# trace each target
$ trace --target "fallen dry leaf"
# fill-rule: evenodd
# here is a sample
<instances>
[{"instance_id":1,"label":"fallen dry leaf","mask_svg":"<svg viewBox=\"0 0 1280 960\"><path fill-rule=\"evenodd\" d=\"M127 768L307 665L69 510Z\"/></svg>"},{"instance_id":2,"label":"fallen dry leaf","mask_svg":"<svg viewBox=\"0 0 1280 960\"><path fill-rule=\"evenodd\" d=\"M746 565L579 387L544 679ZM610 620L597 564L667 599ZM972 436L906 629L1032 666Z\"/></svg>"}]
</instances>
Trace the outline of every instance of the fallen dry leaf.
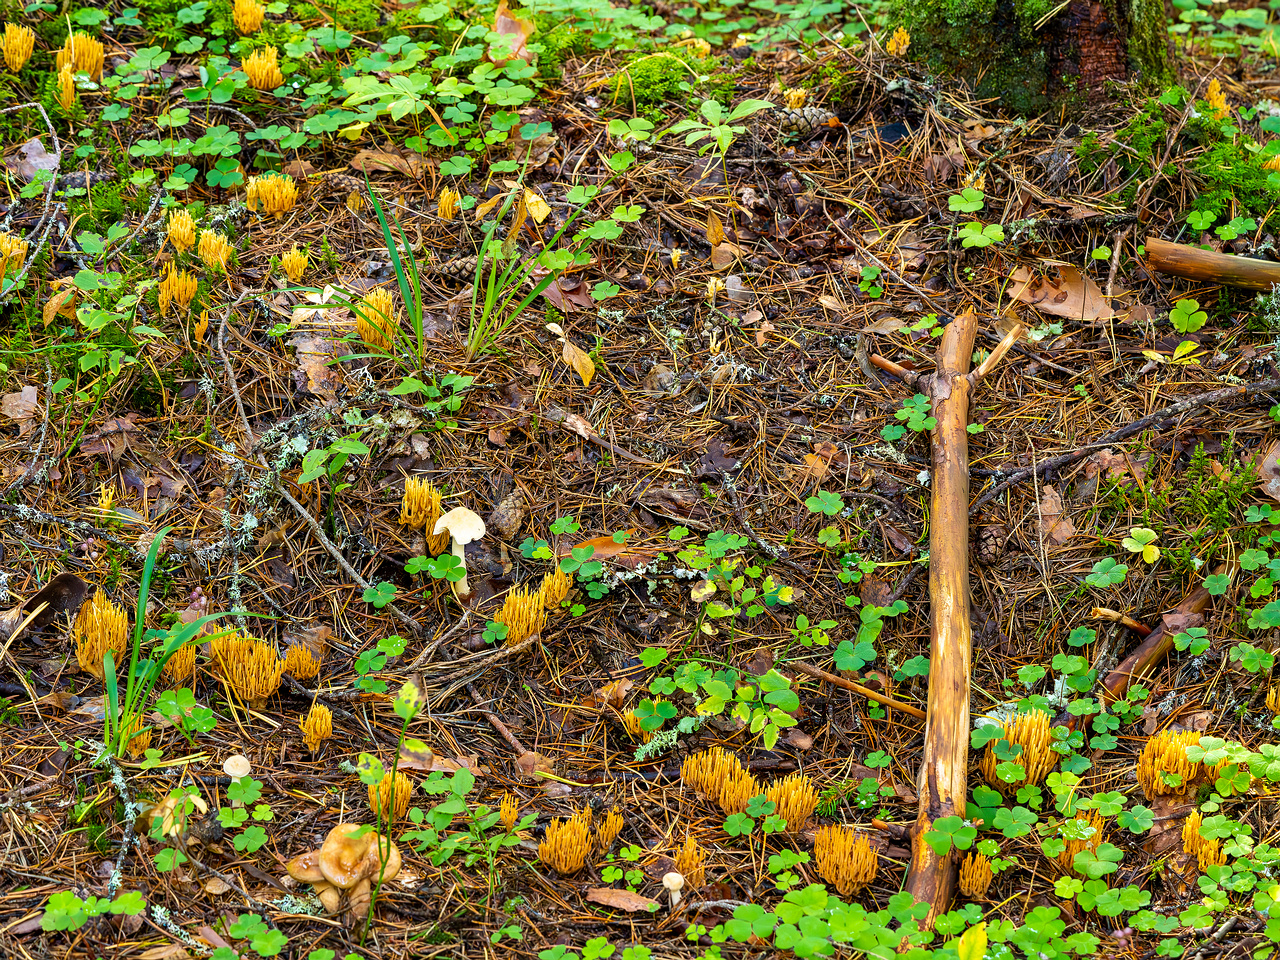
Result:
<instances>
[{"instance_id":1,"label":"fallen dry leaf","mask_svg":"<svg viewBox=\"0 0 1280 960\"><path fill-rule=\"evenodd\" d=\"M1053 486L1047 484L1043 489L1042 499L1039 505L1040 519L1040 532L1045 541L1054 545L1062 545L1075 535L1076 529L1071 521L1065 515L1061 496Z\"/></svg>"},{"instance_id":2,"label":"fallen dry leaf","mask_svg":"<svg viewBox=\"0 0 1280 960\"><path fill-rule=\"evenodd\" d=\"M18 423L19 436L25 436L32 428L31 422L38 408L38 397L37 388L31 384L23 387L19 392L7 394L0 398L0 414Z\"/></svg>"},{"instance_id":3,"label":"fallen dry leaf","mask_svg":"<svg viewBox=\"0 0 1280 960\"><path fill-rule=\"evenodd\" d=\"M569 556L572 550L588 546L593 548L592 559L609 559L627 552L630 546L629 542L625 541L620 544L612 535L593 538L574 544L563 544L559 547L558 554L561 558ZM630 528L622 532L629 536L635 532L634 528Z\"/></svg>"},{"instance_id":4,"label":"fallen dry leaf","mask_svg":"<svg viewBox=\"0 0 1280 960\"><path fill-rule=\"evenodd\" d=\"M75 319L76 315L77 288L66 288L55 293L47 300L43 308L43 323L46 327L58 316L62 316L67 319Z\"/></svg>"},{"instance_id":5,"label":"fallen dry leaf","mask_svg":"<svg viewBox=\"0 0 1280 960\"><path fill-rule=\"evenodd\" d=\"M722 221L714 212L708 212L706 219L706 231L708 244L714 248L725 242L726 237Z\"/></svg>"},{"instance_id":6,"label":"fallen dry leaf","mask_svg":"<svg viewBox=\"0 0 1280 960\"><path fill-rule=\"evenodd\" d=\"M533 58L532 51L528 50L526 44L536 29L533 21L516 17L511 14L506 0L500 0L495 12L494 31L505 40L505 44L497 43L490 45L489 58L497 67L502 67L512 58L522 59L527 62L531 62ZM495 49L502 53L510 53L509 57L495 56Z\"/></svg>"},{"instance_id":7,"label":"fallen dry leaf","mask_svg":"<svg viewBox=\"0 0 1280 960\"><path fill-rule=\"evenodd\" d=\"M594 362L588 353L569 341L559 324L552 323L546 325L546 329L555 334L563 346L562 357L581 377L585 386L589 386L595 372Z\"/></svg>"},{"instance_id":8,"label":"fallen dry leaf","mask_svg":"<svg viewBox=\"0 0 1280 960\"><path fill-rule=\"evenodd\" d=\"M6 166L23 183L31 182L39 171L56 171L58 167L58 157L47 152L40 138L33 138L20 146L17 154L6 161Z\"/></svg>"},{"instance_id":9,"label":"fallen dry leaf","mask_svg":"<svg viewBox=\"0 0 1280 960\"><path fill-rule=\"evenodd\" d=\"M1030 305L1044 313L1079 320L1107 319L1115 316L1115 312L1106 301L1101 290L1093 280L1071 265L1057 265L1057 279L1036 276L1027 267L1019 267L1010 274L1009 296L1013 299Z\"/></svg>"},{"instance_id":10,"label":"fallen dry leaf","mask_svg":"<svg viewBox=\"0 0 1280 960\"><path fill-rule=\"evenodd\" d=\"M1256 466L1260 490L1268 496L1275 500L1280 501L1280 439L1272 443Z\"/></svg>"},{"instance_id":11,"label":"fallen dry leaf","mask_svg":"<svg viewBox=\"0 0 1280 960\"><path fill-rule=\"evenodd\" d=\"M524 192L524 202L529 215L537 224L542 224L551 212L551 207L543 198L532 189L526 188Z\"/></svg>"},{"instance_id":12,"label":"fallen dry leaf","mask_svg":"<svg viewBox=\"0 0 1280 960\"><path fill-rule=\"evenodd\" d=\"M741 248L728 240L713 247L711 254L711 264L714 270L721 271L731 266L742 253Z\"/></svg>"},{"instance_id":13,"label":"fallen dry leaf","mask_svg":"<svg viewBox=\"0 0 1280 960\"><path fill-rule=\"evenodd\" d=\"M563 313L568 314L588 310L594 310L595 304L587 284L559 277L545 288L542 295Z\"/></svg>"},{"instance_id":14,"label":"fallen dry leaf","mask_svg":"<svg viewBox=\"0 0 1280 960\"><path fill-rule=\"evenodd\" d=\"M767 340L768 334L775 331L775 326L768 321L764 321L758 326L755 336L756 342L758 347L763 347Z\"/></svg>"},{"instance_id":15,"label":"fallen dry leaf","mask_svg":"<svg viewBox=\"0 0 1280 960\"><path fill-rule=\"evenodd\" d=\"M414 179L420 179L428 167L425 160L419 153L400 148L394 149L365 149L358 152L350 162L352 168L364 173L379 172L397 172Z\"/></svg>"},{"instance_id":16,"label":"fallen dry leaf","mask_svg":"<svg viewBox=\"0 0 1280 960\"><path fill-rule=\"evenodd\" d=\"M658 902L642 895L629 890L609 887L589 888L585 896L588 901L628 912L651 912L659 907Z\"/></svg>"},{"instance_id":17,"label":"fallen dry leaf","mask_svg":"<svg viewBox=\"0 0 1280 960\"><path fill-rule=\"evenodd\" d=\"M627 695L634 685L632 681L622 677L592 692L590 696L583 700L582 707L589 709L597 709L603 706L609 706L621 711Z\"/></svg>"},{"instance_id":18,"label":"fallen dry leaf","mask_svg":"<svg viewBox=\"0 0 1280 960\"><path fill-rule=\"evenodd\" d=\"M535 751L528 751L516 759L516 767L522 776L534 776L553 773L553 764L547 757Z\"/></svg>"},{"instance_id":19,"label":"fallen dry leaf","mask_svg":"<svg viewBox=\"0 0 1280 960\"><path fill-rule=\"evenodd\" d=\"M1108 479L1119 480L1129 474L1141 484L1145 477L1145 467L1150 455L1144 454L1138 458L1134 458L1124 451L1115 454L1109 447L1088 458L1085 467L1086 477L1095 477L1104 469Z\"/></svg>"},{"instance_id":20,"label":"fallen dry leaf","mask_svg":"<svg viewBox=\"0 0 1280 960\"><path fill-rule=\"evenodd\" d=\"M333 361L337 352L347 350L343 344L301 331L296 331L289 338L288 342L295 350L296 367L294 373L295 382L298 388L325 399L335 399L337 389L342 387L344 381L340 370Z\"/></svg>"}]
</instances>

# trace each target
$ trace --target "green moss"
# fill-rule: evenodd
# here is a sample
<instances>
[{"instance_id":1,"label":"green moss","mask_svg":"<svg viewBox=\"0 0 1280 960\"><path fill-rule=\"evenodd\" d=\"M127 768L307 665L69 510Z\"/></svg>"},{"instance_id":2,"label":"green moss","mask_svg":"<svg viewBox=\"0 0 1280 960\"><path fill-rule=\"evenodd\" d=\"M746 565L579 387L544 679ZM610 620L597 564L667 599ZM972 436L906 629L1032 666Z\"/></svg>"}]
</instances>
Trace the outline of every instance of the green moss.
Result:
<instances>
[{"instance_id":1,"label":"green moss","mask_svg":"<svg viewBox=\"0 0 1280 960\"><path fill-rule=\"evenodd\" d=\"M561 79L563 64L570 58L588 53L593 49L590 35L567 24L553 26L558 20L548 16L539 16L534 18L538 29L530 46L537 55L537 64L540 78L552 81Z\"/></svg>"},{"instance_id":2,"label":"green moss","mask_svg":"<svg viewBox=\"0 0 1280 960\"><path fill-rule=\"evenodd\" d=\"M665 104L684 104L703 99L716 99L724 103L732 97L733 81L725 72L721 59L715 56L701 61L684 49L633 55L623 63L611 85L612 102L641 116L660 114Z\"/></svg>"},{"instance_id":3,"label":"green moss","mask_svg":"<svg viewBox=\"0 0 1280 960\"><path fill-rule=\"evenodd\" d=\"M330 17L335 17L337 25L348 32L359 34L366 34L379 31L382 25L382 10L379 4L370 0L345 0L337 5L323 4L328 17L317 6L310 3L293 3L292 8L293 16L301 20L318 20L331 23Z\"/></svg>"}]
</instances>

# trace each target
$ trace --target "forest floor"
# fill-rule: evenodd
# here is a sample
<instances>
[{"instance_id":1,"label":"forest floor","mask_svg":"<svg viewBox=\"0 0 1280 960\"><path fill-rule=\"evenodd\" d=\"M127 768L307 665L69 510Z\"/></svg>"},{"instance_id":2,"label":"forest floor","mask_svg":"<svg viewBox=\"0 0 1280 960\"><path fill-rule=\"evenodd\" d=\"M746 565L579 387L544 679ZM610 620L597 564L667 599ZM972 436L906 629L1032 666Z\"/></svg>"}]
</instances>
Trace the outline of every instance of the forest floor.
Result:
<instances>
[{"instance_id":1,"label":"forest floor","mask_svg":"<svg viewBox=\"0 0 1280 960\"><path fill-rule=\"evenodd\" d=\"M1142 247L1152 237L1272 260L1280 177L1268 167L1276 61L1253 47L1179 47L1179 87L1123 96L1070 121L1013 119L887 49L892 31L735 45L725 30L619 53L632 22L597 21L620 39L603 51L558 27L529 35L486 10L435 5L346 33L309 6L276 4L263 30L298 83L259 93L249 86L229 5L194 4L157 21L135 11L75 10L74 30L106 39L105 81L83 80L63 106L55 62L67 23L39 9L35 58L2 81L13 110L0 115L7 178L0 228L29 242L21 282L0 304L0 635L0 955L13 958L459 956L594 957L905 954L918 956L1267 956L1278 939L1274 791L1277 502L1280 302L1151 270ZM903 886L911 856L929 669L930 405L908 381L930 370L944 328L966 310L980 315L975 365L1021 324L1015 345L976 386L969 429L974 718L967 820L935 824L930 847L966 865L960 893L926 932ZM342 890L326 905L285 867L348 823L386 830L369 792L393 766L410 781L409 809L389 828L402 864L373 902ZM458 562L404 506L410 477L486 521ZM1153 627L1175 636L1174 649L1099 714L1102 682ZM755 778L735 805L681 764L718 744ZM572 582L542 617L507 600L560 568ZM819 845L857 838L879 867L851 880ZM1020 754L1000 723L1017 711L1053 724ZM540 43L542 61L484 62L484 42ZM394 59L436 41L432 93ZM115 682L96 642L111 631L108 599L124 611ZM313 704L331 711L332 737L303 743ZM265 641L287 664L227 645L234 631ZM376 289L390 294L397 334L378 324ZM277 199L270 169L291 175L297 202ZM686 883L675 907L662 881L675 871ZM201 241L182 249L184 207Z\"/></svg>"}]
</instances>

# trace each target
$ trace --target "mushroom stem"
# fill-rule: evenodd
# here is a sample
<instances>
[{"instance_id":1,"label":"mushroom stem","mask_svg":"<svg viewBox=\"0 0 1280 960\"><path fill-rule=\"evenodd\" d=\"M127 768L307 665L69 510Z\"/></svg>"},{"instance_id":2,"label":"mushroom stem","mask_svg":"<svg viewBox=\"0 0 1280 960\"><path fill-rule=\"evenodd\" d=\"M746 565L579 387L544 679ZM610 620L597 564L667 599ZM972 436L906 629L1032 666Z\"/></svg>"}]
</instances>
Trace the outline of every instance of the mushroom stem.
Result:
<instances>
[{"instance_id":1,"label":"mushroom stem","mask_svg":"<svg viewBox=\"0 0 1280 960\"><path fill-rule=\"evenodd\" d=\"M454 538L452 541L452 552L454 556L458 558L462 568L463 574L462 578L455 583L456 590L460 598L465 598L471 593L468 583L465 556L465 544L461 543L458 539Z\"/></svg>"},{"instance_id":2,"label":"mushroom stem","mask_svg":"<svg viewBox=\"0 0 1280 960\"><path fill-rule=\"evenodd\" d=\"M678 872L673 871L664 875L662 882L664 887L669 892L670 898L670 908L674 911L682 899L681 895L681 891L684 884L684 876Z\"/></svg>"}]
</instances>

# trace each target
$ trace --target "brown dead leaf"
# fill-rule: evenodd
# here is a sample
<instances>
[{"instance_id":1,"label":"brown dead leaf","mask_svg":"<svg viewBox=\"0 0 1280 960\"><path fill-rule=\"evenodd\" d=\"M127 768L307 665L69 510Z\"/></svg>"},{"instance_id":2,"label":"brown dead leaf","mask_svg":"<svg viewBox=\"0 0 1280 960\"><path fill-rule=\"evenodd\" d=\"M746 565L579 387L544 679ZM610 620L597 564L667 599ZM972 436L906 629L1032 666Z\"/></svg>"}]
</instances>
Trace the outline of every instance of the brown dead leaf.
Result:
<instances>
[{"instance_id":1,"label":"brown dead leaf","mask_svg":"<svg viewBox=\"0 0 1280 960\"><path fill-rule=\"evenodd\" d=\"M138 415L133 412L122 417L109 418L101 429L88 436L81 445L80 452L87 455L106 455L113 461L117 461L129 445L128 435L138 430L135 421Z\"/></svg>"},{"instance_id":2,"label":"brown dead leaf","mask_svg":"<svg viewBox=\"0 0 1280 960\"><path fill-rule=\"evenodd\" d=\"M659 907L658 902L642 895L629 890L609 887L588 888L586 895L588 901L624 911L633 913L642 912L651 912Z\"/></svg>"},{"instance_id":3,"label":"brown dead leaf","mask_svg":"<svg viewBox=\"0 0 1280 960\"><path fill-rule=\"evenodd\" d=\"M1089 458L1085 466L1086 477L1094 477L1104 470L1108 479L1118 480L1130 474L1140 485L1145 478L1145 466L1149 459L1149 454L1144 454L1138 458L1133 457L1123 450L1117 454L1108 447Z\"/></svg>"},{"instance_id":4,"label":"brown dead leaf","mask_svg":"<svg viewBox=\"0 0 1280 960\"><path fill-rule=\"evenodd\" d=\"M553 774L553 764L547 757L535 751L528 751L516 759L516 768L522 776L537 776L541 774Z\"/></svg>"},{"instance_id":5,"label":"brown dead leaf","mask_svg":"<svg viewBox=\"0 0 1280 960\"><path fill-rule=\"evenodd\" d=\"M593 548L592 559L600 560L613 558L628 552L631 546L629 542L630 535L635 533L635 528L630 528L622 532L628 535L627 542L619 543L612 535L597 537L574 544L561 544L557 554L561 558L569 556L572 550L588 546Z\"/></svg>"},{"instance_id":6,"label":"brown dead leaf","mask_svg":"<svg viewBox=\"0 0 1280 960\"><path fill-rule=\"evenodd\" d=\"M1116 314L1106 301L1101 290L1094 281L1073 266L1062 264L1057 266L1057 278L1037 277L1027 267L1019 267L1010 274L1009 296L1014 300L1031 305L1041 312L1072 319L1083 320L1109 319Z\"/></svg>"},{"instance_id":7,"label":"brown dead leaf","mask_svg":"<svg viewBox=\"0 0 1280 960\"><path fill-rule=\"evenodd\" d=\"M295 350L296 367L294 373L295 385L301 390L305 390L316 396L326 399L334 399L344 380L340 368L333 362L337 353L347 349L343 344L302 331L295 331L289 338L288 342Z\"/></svg>"},{"instance_id":8,"label":"brown dead leaf","mask_svg":"<svg viewBox=\"0 0 1280 960\"><path fill-rule=\"evenodd\" d=\"M594 362L588 353L565 338L562 354L563 358L582 378L584 386L589 386L595 373L595 367Z\"/></svg>"},{"instance_id":9,"label":"brown dead leaf","mask_svg":"<svg viewBox=\"0 0 1280 960\"><path fill-rule=\"evenodd\" d=\"M763 347L767 340L768 334L775 331L775 326L767 321L763 321L758 327L755 334L756 342L758 347Z\"/></svg>"},{"instance_id":10,"label":"brown dead leaf","mask_svg":"<svg viewBox=\"0 0 1280 960\"><path fill-rule=\"evenodd\" d=\"M1042 499L1039 505L1040 519L1040 532L1045 541L1053 545L1062 545L1075 535L1076 529L1071 521L1065 515L1061 496L1053 486L1047 484L1043 489Z\"/></svg>"},{"instance_id":11,"label":"brown dead leaf","mask_svg":"<svg viewBox=\"0 0 1280 960\"><path fill-rule=\"evenodd\" d=\"M43 323L46 327L58 316L62 316L67 319L75 319L76 314L77 288L67 288L53 294L45 304L43 310Z\"/></svg>"},{"instance_id":12,"label":"brown dead leaf","mask_svg":"<svg viewBox=\"0 0 1280 960\"><path fill-rule=\"evenodd\" d=\"M828 460L817 454L805 454L803 458L803 465L789 464L783 469L783 480L788 483L815 480L821 481L827 474L829 467Z\"/></svg>"},{"instance_id":13,"label":"brown dead leaf","mask_svg":"<svg viewBox=\"0 0 1280 960\"><path fill-rule=\"evenodd\" d=\"M17 153L6 161L6 166L23 184L32 181L38 171L56 172L58 168L58 156L47 152L40 138L33 138L20 146Z\"/></svg>"},{"instance_id":14,"label":"brown dead leaf","mask_svg":"<svg viewBox=\"0 0 1280 960\"><path fill-rule=\"evenodd\" d=\"M1280 501L1280 439L1272 443L1256 466L1256 470L1259 481L1259 489L1265 494L1275 500Z\"/></svg>"},{"instance_id":15,"label":"brown dead leaf","mask_svg":"<svg viewBox=\"0 0 1280 960\"><path fill-rule=\"evenodd\" d=\"M840 298L825 294L818 296L818 302L826 309L836 313L842 313L847 312L849 308Z\"/></svg>"},{"instance_id":16,"label":"brown dead leaf","mask_svg":"<svg viewBox=\"0 0 1280 960\"><path fill-rule=\"evenodd\" d=\"M0 414L18 423L19 436L25 436L32 428L32 421L38 409L38 397L37 388L31 384L23 387L20 391L4 395L0 400Z\"/></svg>"},{"instance_id":17,"label":"brown dead leaf","mask_svg":"<svg viewBox=\"0 0 1280 960\"><path fill-rule=\"evenodd\" d=\"M582 701L582 707L589 709L598 709L604 706L608 706L621 711L627 695L634 685L632 681L625 678L621 678L593 691L591 695Z\"/></svg>"},{"instance_id":18,"label":"brown dead leaf","mask_svg":"<svg viewBox=\"0 0 1280 960\"><path fill-rule=\"evenodd\" d=\"M742 253L741 248L728 240L712 247L711 258L711 266L717 272L722 271L731 266Z\"/></svg>"},{"instance_id":19,"label":"brown dead leaf","mask_svg":"<svg viewBox=\"0 0 1280 960\"><path fill-rule=\"evenodd\" d=\"M564 278L558 278L548 285L543 292L544 297L563 313L568 314L588 310L594 310L595 302L587 284Z\"/></svg>"},{"instance_id":20,"label":"brown dead leaf","mask_svg":"<svg viewBox=\"0 0 1280 960\"><path fill-rule=\"evenodd\" d=\"M875 333L890 334L905 329L908 325L906 321L898 317L892 316L882 316L873 322L867 325L863 329L863 333Z\"/></svg>"},{"instance_id":21,"label":"brown dead leaf","mask_svg":"<svg viewBox=\"0 0 1280 960\"><path fill-rule=\"evenodd\" d=\"M515 57L531 63L534 55L525 45L536 29L533 21L516 17L511 14L506 0L500 0L495 12L494 31L502 37L505 42L500 41L491 45L489 51L489 58L496 66L501 67Z\"/></svg>"},{"instance_id":22,"label":"brown dead leaf","mask_svg":"<svg viewBox=\"0 0 1280 960\"><path fill-rule=\"evenodd\" d=\"M812 737L797 727L790 727L784 738L789 744L802 751L808 751L813 747L814 741Z\"/></svg>"},{"instance_id":23,"label":"brown dead leaf","mask_svg":"<svg viewBox=\"0 0 1280 960\"><path fill-rule=\"evenodd\" d=\"M714 248L725 242L726 236L722 221L713 211L709 211L706 220L706 226L707 240L709 245Z\"/></svg>"},{"instance_id":24,"label":"brown dead leaf","mask_svg":"<svg viewBox=\"0 0 1280 960\"><path fill-rule=\"evenodd\" d=\"M365 149L358 152L350 162L352 168L367 174L373 172L397 172L414 179L421 179L427 167L425 159L418 153L402 148L392 149Z\"/></svg>"}]
</instances>

